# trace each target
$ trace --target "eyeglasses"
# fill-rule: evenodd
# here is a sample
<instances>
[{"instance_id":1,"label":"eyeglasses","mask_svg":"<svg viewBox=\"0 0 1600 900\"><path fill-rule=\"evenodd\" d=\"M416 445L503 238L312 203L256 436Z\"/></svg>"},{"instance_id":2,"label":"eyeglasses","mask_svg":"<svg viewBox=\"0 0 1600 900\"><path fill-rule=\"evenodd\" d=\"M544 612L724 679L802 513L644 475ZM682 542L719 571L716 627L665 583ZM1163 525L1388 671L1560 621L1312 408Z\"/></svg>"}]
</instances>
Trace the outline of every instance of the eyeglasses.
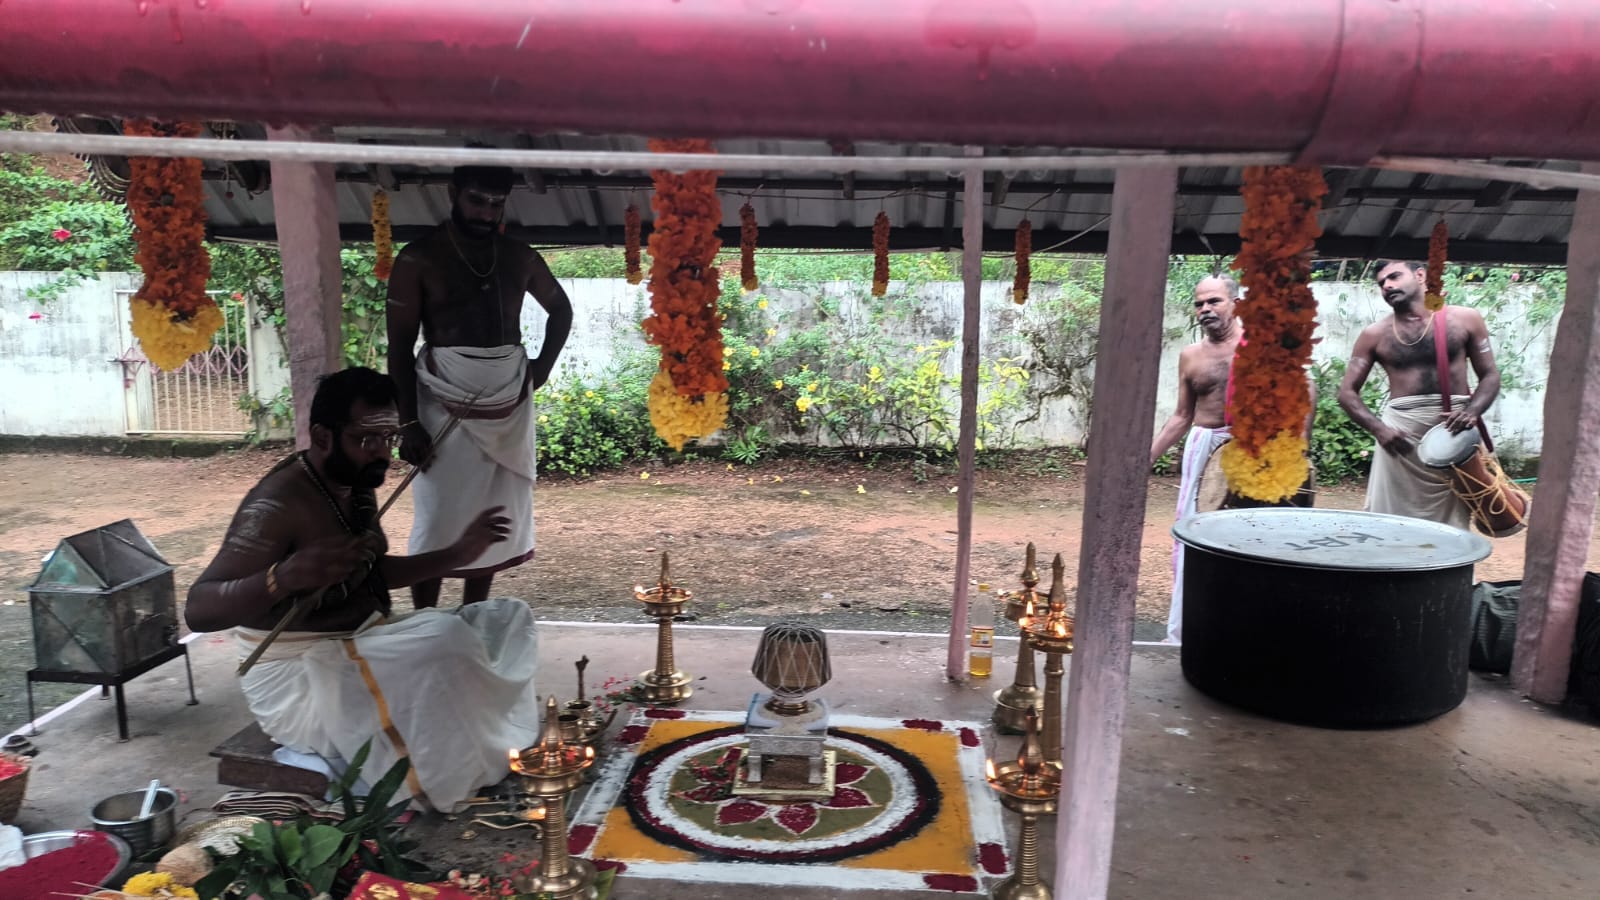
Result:
<instances>
[{"instance_id":1,"label":"eyeglasses","mask_svg":"<svg viewBox=\"0 0 1600 900\"><path fill-rule=\"evenodd\" d=\"M398 446L402 438L402 433L398 431L384 431L382 432L370 432L363 434L350 434L349 437L353 439L363 451L374 453L391 450Z\"/></svg>"}]
</instances>

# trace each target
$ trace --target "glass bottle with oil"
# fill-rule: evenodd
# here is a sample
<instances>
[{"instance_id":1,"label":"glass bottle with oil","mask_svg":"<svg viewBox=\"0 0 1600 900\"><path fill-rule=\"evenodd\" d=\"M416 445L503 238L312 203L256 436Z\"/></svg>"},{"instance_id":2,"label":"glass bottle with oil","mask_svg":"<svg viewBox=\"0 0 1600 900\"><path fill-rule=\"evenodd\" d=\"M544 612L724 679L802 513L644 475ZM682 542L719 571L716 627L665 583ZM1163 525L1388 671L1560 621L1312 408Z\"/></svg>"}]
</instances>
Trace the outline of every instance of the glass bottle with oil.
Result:
<instances>
[{"instance_id":1,"label":"glass bottle with oil","mask_svg":"<svg viewBox=\"0 0 1600 900\"><path fill-rule=\"evenodd\" d=\"M993 666L993 648L995 628L995 615L994 602L987 584L980 584L969 608L970 645L969 650L969 675L976 677L990 677Z\"/></svg>"}]
</instances>

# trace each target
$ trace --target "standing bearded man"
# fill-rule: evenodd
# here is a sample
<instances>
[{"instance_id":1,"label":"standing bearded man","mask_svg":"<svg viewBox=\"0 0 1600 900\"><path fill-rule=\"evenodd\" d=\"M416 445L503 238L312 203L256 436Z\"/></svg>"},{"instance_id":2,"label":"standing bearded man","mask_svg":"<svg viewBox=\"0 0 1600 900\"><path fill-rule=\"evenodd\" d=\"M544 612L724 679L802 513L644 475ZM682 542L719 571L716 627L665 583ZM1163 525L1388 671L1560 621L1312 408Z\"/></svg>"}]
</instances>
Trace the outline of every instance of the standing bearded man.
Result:
<instances>
[{"instance_id":1,"label":"standing bearded man","mask_svg":"<svg viewBox=\"0 0 1600 900\"><path fill-rule=\"evenodd\" d=\"M455 169L449 191L452 217L398 254L389 285L387 313L389 371L398 384L400 414L406 421L400 448L401 458L424 469L415 482L415 519L408 552L419 555L448 545L483 507L504 505L512 530L509 539L444 577L464 578L463 602L469 604L487 599L495 573L530 559L535 551L532 498L536 467L532 392L547 382L570 332L572 304L538 252L499 234L514 174L503 168L467 167ZM540 352L530 360L522 343L521 312L526 294L531 294L548 315ZM437 605L442 579L434 578L412 586L413 605L423 608ZM430 435L438 434L453 414L461 417L460 426L430 455ZM419 331L426 343L413 357Z\"/></svg>"}]
</instances>

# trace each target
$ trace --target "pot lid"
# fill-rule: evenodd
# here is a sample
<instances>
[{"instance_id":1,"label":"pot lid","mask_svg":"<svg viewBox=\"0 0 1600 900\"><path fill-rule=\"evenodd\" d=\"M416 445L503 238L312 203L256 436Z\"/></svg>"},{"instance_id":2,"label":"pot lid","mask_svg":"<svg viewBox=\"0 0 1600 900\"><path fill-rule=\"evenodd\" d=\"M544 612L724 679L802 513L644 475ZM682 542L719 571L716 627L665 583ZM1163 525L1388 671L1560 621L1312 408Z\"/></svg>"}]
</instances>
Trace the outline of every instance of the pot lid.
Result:
<instances>
[{"instance_id":1,"label":"pot lid","mask_svg":"<svg viewBox=\"0 0 1600 900\"><path fill-rule=\"evenodd\" d=\"M1175 537L1187 546L1232 556L1303 568L1385 572L1441 570L1474 563L1490 555L1491 545L1486 538L1451 526L1415 518L1357 511L1276 507L1205 512L1181 519L1171 530Z\"/></svg>"}]
</instances>

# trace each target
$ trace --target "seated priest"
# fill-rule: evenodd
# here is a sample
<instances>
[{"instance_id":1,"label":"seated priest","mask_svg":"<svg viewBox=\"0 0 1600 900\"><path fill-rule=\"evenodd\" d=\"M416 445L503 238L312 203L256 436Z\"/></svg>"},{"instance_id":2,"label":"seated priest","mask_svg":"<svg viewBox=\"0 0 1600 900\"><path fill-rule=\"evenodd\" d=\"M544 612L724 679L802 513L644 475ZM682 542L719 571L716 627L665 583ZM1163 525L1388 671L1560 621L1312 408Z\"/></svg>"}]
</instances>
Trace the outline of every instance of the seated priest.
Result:
<instances>
[{"instance_id":1,"label":"seated priest","mask_svg":"<svg viewBox=\"0 0 1600 900\"><path fill-rule=\"evenodd\" d=\"M447 611L427 609L392 617L389 592L460 568L506 537L510 527L499 506L480 513L452 545L414 556L392 555L377 518L376 489L383 483L400 430L394 381L367 368L351 368L322 379L310 413L311 447L278 463L244 498L213 561L189 591L185 619L193 631L234 630L242 658L256 648L299 596L319 599L310 612L292 623L240 680L247 703L267 735L288 749L349 761L366 741L373 742L365 774L373 780L406 755L413 765L404 792L416 806L452 810L508 773L508 748L532 745L539 733L540 713L533 680L537 658L536 626L528 606L518 599L499 599Z\"/></svg>"}]
</instances>

